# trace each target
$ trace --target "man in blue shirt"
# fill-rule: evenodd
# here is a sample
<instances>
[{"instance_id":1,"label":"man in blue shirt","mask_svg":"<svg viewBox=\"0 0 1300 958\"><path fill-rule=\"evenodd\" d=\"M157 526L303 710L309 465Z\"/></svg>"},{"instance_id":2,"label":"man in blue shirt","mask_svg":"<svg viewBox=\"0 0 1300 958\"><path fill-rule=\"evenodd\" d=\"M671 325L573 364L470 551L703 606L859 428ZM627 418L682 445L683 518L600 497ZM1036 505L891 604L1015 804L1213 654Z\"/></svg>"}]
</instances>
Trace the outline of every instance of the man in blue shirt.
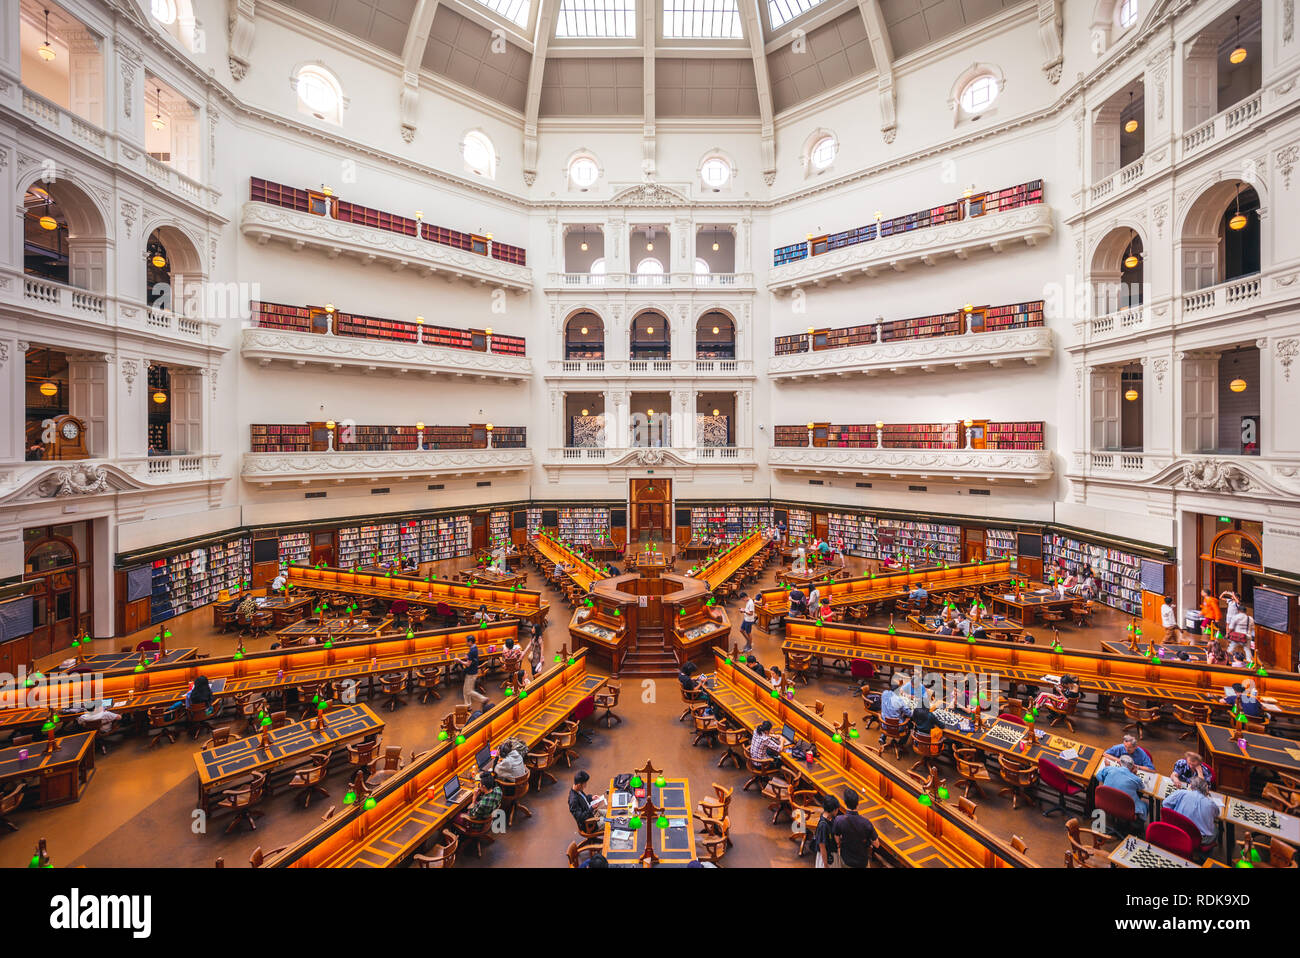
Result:
<instances>
[{"instance_id":1,"label":"man in blue shirt","mask_svg":"<svg viewBox=\"0 0 1300 958\"><path fill-rule=\"evenodd\" d=\"M1096 775L1097 781L1102 785L1122 791L1133 799L1136 814L1139 819L1146 820L1147 806L1141 796L1142 780L1135 772L1133 759L1126 755L1121 755L1117 765L1107 765L1100 768Z\"/></svg>"},{"instance_id":2,"label":"man in blue shirt","mask_svg":"<svg viewBox=\"0 0 1300 958\"><path fill-rule=\"evenodd\" d=\"M909 600L916 602L924 602L928 597L928 593L922 584L918 583L915 587L908 595Z\"/></svg>"},{"instance_id":3,"label":"man in blue shirt","mask_svg":"<svg viewBox=\"0 0 1300 958\"><path fill-rule=\"evenodd\" d=\"M1174 791L1163 800L1162 808L1173 810L1192 821L1201 833L1203 846L1217 842L1217 823L1218 807L1209 794L1209 786L1204 778L1195 777L1185 787Z\"/></svg>"},{"instance_id":4,"label":"man in blue shirt","mask_svg":"<svg viewBox=\"0 0 1300 958\"><path fill-rule=\"evenodd\" d=\"M1155 772L1153 760L1147 751L1140 746L1132 735L1125 735L1121 743L1108 748L1104 754L1115 758L1130 757L1136 767L1148 771Z\"/></svg>"},{"instance_id":5,"label":"man in blue shirt","mask_svg":"<svg viewBox=\"0 0 1300 958\"><path fill-rule=\"evenodd\" d=\"M891 689L883 693L881 703L881 718L899 721L903 721L910 717L911 710L903 696Z\"/></svg>"}]
</instances>

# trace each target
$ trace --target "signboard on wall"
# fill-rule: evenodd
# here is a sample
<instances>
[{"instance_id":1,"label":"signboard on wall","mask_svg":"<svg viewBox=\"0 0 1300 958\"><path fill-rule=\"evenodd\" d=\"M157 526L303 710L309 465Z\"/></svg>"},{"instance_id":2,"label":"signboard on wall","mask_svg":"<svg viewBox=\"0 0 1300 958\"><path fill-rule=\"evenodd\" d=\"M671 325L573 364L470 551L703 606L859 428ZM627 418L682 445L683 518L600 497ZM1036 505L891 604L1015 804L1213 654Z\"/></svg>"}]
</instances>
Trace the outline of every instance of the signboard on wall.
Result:
<instances>
[{"instance_id":1,"label":"signboard on wall","mask_svg":"<svg viewBox=\"0 0 1300 958\"><path fill-rule=\"evenodd\" d=\"M1221 534L1214 540L1211 556L1213 560L1229 562L1238 565L1262 569L1262 558L1258 544L1251 538L1239 532L1229 531Z\"/></svg>"}]
</instances>

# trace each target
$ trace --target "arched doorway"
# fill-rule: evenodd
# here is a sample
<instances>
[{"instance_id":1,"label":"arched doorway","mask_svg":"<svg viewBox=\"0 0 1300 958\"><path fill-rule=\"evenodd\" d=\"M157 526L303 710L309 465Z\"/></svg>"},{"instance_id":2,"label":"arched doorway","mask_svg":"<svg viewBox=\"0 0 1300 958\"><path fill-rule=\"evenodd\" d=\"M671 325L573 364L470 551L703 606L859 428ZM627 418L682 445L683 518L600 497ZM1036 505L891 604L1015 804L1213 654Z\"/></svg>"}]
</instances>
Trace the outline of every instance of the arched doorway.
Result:
<instances>
[{"instance_id":1,"label":"arched doorway","mask_svg":"<svg viewBox=\"0 0 1300 958\"><path fill-rule=\"evenodd\" d=\"M1202 192L1192 205L1183 224L1180 240L1183 292L1192 292L1259 272L1261 259L1260 196L1249 183L1238 181L1221 181Z\"/></svg>"},{"instance_id":2,"label":"arched doorway","mask_svg":"<svg viewBox=\"0 0 1300 958\"><path fill-rule=\"evenodd\" d=\"M60 526L31 527L24 531L24 580L36 587L34 592L36 627L31 637L31 658L36 659L68 646L81 630L89 628L90 585L92 572L89 523L84 522Z\"/></svg>"},{"instance_id":3,"label":"arched doorway","mask_svg":"<svg viewBox=\"0 0 1300 958\"><path fill-rule=\"evenodd\" d=\"M710 310L702 315L697 322L696 335L696 359L736 359L735 325L730 316L720 311Z\"/></svg>"},{"instance_id":4,"label":"arched doorway","mask_svg":"<svg viewBox=\"0 0 1300 958\"><path fill-rule=\"evenodd\" d=\"M93 292L105 290L107 264L111 257L102 214L88 194L61 175L48 181L37 179L26 187L23 198L24 250L24 273Z\"/></svg>"},{"instance_id":5,"label":"arched doorway","mask_svg":"<svg viewBox=\"0 0 1300 958\"><path fill-rule=\"evenodd\" d=\"M1207 547L1203 545L1201 557L1201 586L1217 596L1228 590L1236 593L1247 607L1252 607L1255 586L1262 583L1263 566L1261 541L1253 531L1240 528L1240 523L1232 522L1230 526L1214 534ZM1215 522L1212 516L1203 518Z\"/></svg>"},{"instance_id":6,"label":"arched doorway","mask_svg":"<svg viewBox=\"0 0 1300 958\"><path fill-rule=\"evenodd\" d=\"M594 313L585 310L574 314L567 322L565 328L565 360L601 360L605 359L603 321Z\"/></svg>"},{"instance_id":7,"label":"arched doorway","mask_svg":"<svg viewBox=\"0 0 1300 958\"><path fill-rule=\"evenodd\" d=\"M650 310L639 314L632 320L630 336L630 360L670 360L670 333L666 317L656 311Z\"/></svg>"}]
</instances>

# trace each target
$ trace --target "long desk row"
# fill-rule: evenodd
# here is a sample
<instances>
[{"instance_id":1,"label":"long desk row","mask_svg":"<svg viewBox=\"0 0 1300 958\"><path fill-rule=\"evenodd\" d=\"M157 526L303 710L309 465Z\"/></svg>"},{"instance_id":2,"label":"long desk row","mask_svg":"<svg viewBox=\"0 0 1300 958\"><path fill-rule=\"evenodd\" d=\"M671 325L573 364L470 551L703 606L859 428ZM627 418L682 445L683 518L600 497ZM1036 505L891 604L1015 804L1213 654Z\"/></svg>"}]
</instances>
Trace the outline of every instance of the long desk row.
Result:
<instances>
[{"instance_id":1,"label":"long desk row","mask_svg":"<svg viewBox=\"0 0 1300 958\"><path fill-rule=\"evenodd\" d=\"M850 737L836 744L832 727L797 702L771 696L770 686L722 652L715 652L715 670L709 694L716 708L751 732L766 718L777 728L789 724L800 738L815 744L819 757L809 764L787 760L822 793L840 797L847 786L860 795L859 812L873 822L882 844L897 861L913 867L1033 867L1035 863L972 820L966 819L942 802L921 806L919 784L875 757Z\"/></svg>"},{"instance_id":2,"label":"long desk row","mask_svg":"<svg viewBox=\"0 0 1300 958\"><path fill-rule=\"evenodd\" d=\"M475 611L484 606L495 614L539 622L543 622L548 608L538 591L467 585L443 580L396 574L371 574L331 568L320 569L304 566L290 566L289 583L298 588L374 597L390 602L399 599L425 605L445 604L454 609Z\"/></svg>"},{"instance_id":3,"label":"long desk row","mask_svg":"<svg viewBox=\"0 0 1300 958\"><path fill-rule=\"evenodd\" d=\"M594 583L608 577L609 573L603 568L585 559L569 547L544 535L539 535L529 540L529 544L550 564L563 566L566 573L579 588L586 594Z\"/></svg>"},{"instance_id":4,"label":"long desk row","mask_svg":"<svg viewBox=\"0 0 1300 958\"><path fill-rule=\"evenodd\" d=\"M1008 561L956 565L949 568L866 576L840 580L819 587L822 597L829 600L833 608L841 609L849 606L885 602L904 597L917 585L922 585L931 593L990 586L1009 581L1013 575ZM770 630L773 620L789 613L788 589L777 588L760 591L756 604L759 628L766 632Z\"/></svg>"},{"instance_id":5,"label":"long desk row","mask_svg":"<svg viewBox=\"0 0 1300 958\"><path fill-rule=\"evenodd\" d=\"M518 638L518 622L502 621L474 629L446 629L399 637L341 642L328 649L319 645L200 660L190 660L141 672L105 678L95 696L112 701L111 710L125 716L178 702L194 679L205 674L212 685L215 699L347 679L355 679L409 669L441 666L464 654L472 631L485 658L500 653L506 638ZM27 705L43 688L0 692L0 728L28 726L46 721L50 708Z\"/></svg>"},{"instance_id":6,"label":"long desk row","mask_svg":"<svg viewBox=\"0 0 1300 958\"><path fill-rule=\"evenodd\" d=\"M405 861L427 841L448 825L468 801L469 787L457 801L449 802L444 788L455 774L468 786L474 781L476 754L491 743L519 737L532 747L564 721L584 698L594 695L609 678L587 671L585 651L579 651L541 675L521 697L507 699L462 729L463 743L451 739L426 752L371 793L372 807L356 804L335 815L265 863L273 867L392 867Z\"/></svg>"},{"instance_id":7,"label":"long desk row","mask_svg":"<svg viewBox=\"0 0 1300 958\"><path fill-rule=\"evenodd\" d=\"M716 589L738 572L752 559L762 551L768 544L761 530L756 530L733 544L724 553L702 564L688 574L705 582L710 590Z\"/></svg>"},{"instance_id":8,"label":"long desk row","mask_svg":"<svg viewBox=\"0 0 1300 958\"><path fill-rule=\"evenodd\" d=\"M972 641L958 637L899 631L893 634L878 628L838 624L818 626L812 621L788 620L782 649L788 663L791 653L829 661L863 659L896 668L921 668L923 672L997 673L1003 681L1043 686L1051 684L1045 677L1070 673L1077 676L1082 690L1113 698L1131 697L1183 704L1223 705L1224 688L1242 679L1242 670L1190 662L1151 662L1113 653L1068 649L1059 653L1048 648L987 639ZM1300 673L1271 672L1255 678L1262 699L1271 699L1279 714L1300 714Z\"/></svg>"}]
</instances>

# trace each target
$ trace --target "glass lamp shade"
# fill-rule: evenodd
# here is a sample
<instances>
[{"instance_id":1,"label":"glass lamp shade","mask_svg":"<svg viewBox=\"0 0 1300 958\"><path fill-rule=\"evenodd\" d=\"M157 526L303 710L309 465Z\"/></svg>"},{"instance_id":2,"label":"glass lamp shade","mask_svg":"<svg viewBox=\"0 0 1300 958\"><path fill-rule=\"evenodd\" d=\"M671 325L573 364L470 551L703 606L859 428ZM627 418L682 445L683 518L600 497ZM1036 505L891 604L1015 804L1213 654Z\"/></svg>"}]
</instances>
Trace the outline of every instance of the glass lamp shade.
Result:
<instances>
[{"instance_id":1,"label":"glass lamp shade","mask_svg":"<svg viewBox=\"0 0 1300 958\"><path fill-rule=\"evenodd\" d=\"M167 265L167 261L163 255L156 253L151 258L150 262L155 267L161 269Z\"/></svg>"},{"instance_id":2,"label":"glass lamp shade","mask_svg":"<svg viewBox=\"0 0 1300 958\"><path fill-rule=\"evenodd\" d=\"M152 398L155 403L161 405L166 403L167 399L167 394L160 389L153 394Z\"/></svg>"},{"instance_id":3,"label":"glass lamp shade","mask_svg":"<svg viewBox=\"0 0 1300 958\"><path fill-rule=\"evenodd\" d=\"M1246 215L1238 212L1229 221L1229 228L1235 231L1240 231L1246 227L1248 220Z\"/></svg>"},{"instance_id":4,"label":"glass lamp shade","mask_svg":"<svg viewBox=\"0 0 1300 958\"><path fill-rule=\"evenodd\" d=\"M38 220L39 225L44 229L48 231L52 231L57 229L59 224L52 216L44 215Z\"/></svg>"},{"instance_id":5,"label":"glass lamp shade","mask_svg":"<svg viewBox=\"0 0 1300 958\"><path fill-rule=\"evenodd\" d=\"M1229 62L1234 65L1239 64L1245 60L1248 55L1247 50L1243 47L1239 46L1229 53Z\"/></svg>"},{"instance_id":6,"label":"glass lamp shade","mask_svg":"<svg viewBox=\"0 0 1300 958\"><path fill-rule=\"evenodd\" d=\"M1244 392L1247 388L1247 383L1244 379L1236 378L1229 383L1229 389L1235 393L1239 393Z\"/></svg>"},{"instance_id":7,"label":"glass lamp shade","mask_svg":"<svg viewBox=\"0 0 1300 958\"><path fill-rule=\"evenodd\" d=\"M54 382L48 381L43 383L38 387L41 394L47 397L51 397L57 394L58 390L58 386Z\"/></svg>"},{"instance_id":8,"label":"glass lamp shade","mask_svg":"<svg viewBox=\"0 0 1300 958\"><path fill-rule=\"evenodd\" d=\"M1131 134L1136 132L1139 126L1138 122L1135 118L1131 118L1124 124L1124 132Z\"/></svg>"},{"instance_id":9,"label":"glass lamp shade","mask_svg":"<svg viewBox=\"0 0 1300 958\"><path fill-rule=\"evenodd\" d=\"M1124 394L1124 398L1128 401L1134 401L1138 399L1139 395L1138 390L1130 388Z\"/></svg>"},{"instance_id":10,"label":"glass lamp shade","mask_svg":"<svg viewBox=\"0 0 1300 958\"><path fill-rule=\"evenodd\" d=\"M1131 253L1124 259L1123 264L1126 269L1132 269L1137 267L1140 261L1139 257L1136 255Z\"/></svg>"},{"instance_id":11,"label":"glass lamp shade","mask_svg":"<svg viewBox=\"0 0 1300 958\"><path fill-rule=\"evenodd\" d=\"M40 58L48 62L56 59L56 53L48 41L45 41L38 49L38 54Z\"/></svg>"}]
</instances>

